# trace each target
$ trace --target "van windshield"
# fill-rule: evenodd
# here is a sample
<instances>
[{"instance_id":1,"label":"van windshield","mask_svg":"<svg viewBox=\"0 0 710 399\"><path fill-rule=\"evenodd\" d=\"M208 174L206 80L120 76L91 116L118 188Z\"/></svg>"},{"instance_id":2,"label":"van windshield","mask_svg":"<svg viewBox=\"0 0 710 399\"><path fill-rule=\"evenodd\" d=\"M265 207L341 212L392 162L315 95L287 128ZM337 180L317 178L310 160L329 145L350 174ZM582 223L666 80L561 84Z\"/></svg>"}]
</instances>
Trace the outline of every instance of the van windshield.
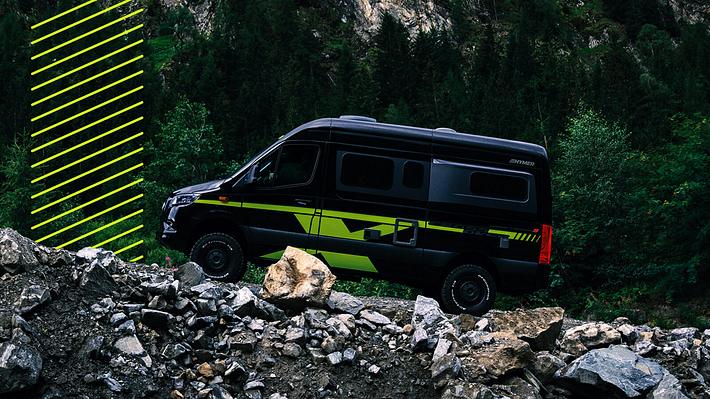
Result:
<instances>
[{"instance_id":1,"label":"van windshield","mask_svg":"<svg viewBox=\"0 0 710 399\"><path fill-rule=\"evenodd\" d=\"M254 161L262 157L267 153L271 151L274 147L278 146L281 142L281 140L278 140L258 153L243 164L237 172L232 175L227 179L231 181L239 176L243 175L243 174L250 166Z\"/></svg>"}]
</instances>

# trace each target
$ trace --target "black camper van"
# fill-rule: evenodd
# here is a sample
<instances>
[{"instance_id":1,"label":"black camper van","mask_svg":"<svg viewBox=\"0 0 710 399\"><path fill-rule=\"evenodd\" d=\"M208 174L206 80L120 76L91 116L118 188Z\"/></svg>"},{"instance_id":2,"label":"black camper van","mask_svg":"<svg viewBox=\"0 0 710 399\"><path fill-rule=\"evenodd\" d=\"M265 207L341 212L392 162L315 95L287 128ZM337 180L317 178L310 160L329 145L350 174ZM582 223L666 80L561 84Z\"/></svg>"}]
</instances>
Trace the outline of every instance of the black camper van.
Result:
<instances>
[{"instance_id":1,"label":"black camper van","mask_svg":"<svg viewBox=\"0 0 710 399\"><path fill-rule=\"evenodd\" d=\"M212 278L239 280L245 272L247 260L260 264L277 261L287 245L298 247L322 259L340 277L372 277L413 285L435 294L449 312L480 314L490 309L497 293L539 289L547 284L551 250L551 194L549 165L546 150L538 145L456 132L447 128L430 129L381 123L358 115L314 120L287 133L228 178L177 189L163 204L163 221L157 238L166 246L188 253Z\"/></svg>"}]
</instances>

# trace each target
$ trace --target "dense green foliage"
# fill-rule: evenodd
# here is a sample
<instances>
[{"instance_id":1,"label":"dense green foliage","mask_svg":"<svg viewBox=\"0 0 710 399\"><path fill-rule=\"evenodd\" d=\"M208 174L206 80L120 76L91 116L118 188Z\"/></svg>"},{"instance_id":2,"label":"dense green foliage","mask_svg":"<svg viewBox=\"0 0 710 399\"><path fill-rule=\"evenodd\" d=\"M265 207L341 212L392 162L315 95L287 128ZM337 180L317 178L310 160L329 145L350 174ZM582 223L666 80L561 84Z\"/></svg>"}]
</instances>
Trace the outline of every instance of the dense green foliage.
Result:
<instances>
[{"instance_id":1,"label":"dense green foliage","mask_svg":"<svg viewBox=\"0 0 710 399\"><path fill-rule=\"evenodd\" d=\"M147 0L145 40L146 160L143 187L146 197L144 221L148 261L163 263L165 256L184 259L160 247L152 237L163 197L175 188L223 176L261 147L300 123L319 117L362 113L384 121L431 127L447 126L462 131L540 143L548 149L553 167L555 240L552 287L529 296L501 298L499 307L561 303L577 315L611 318L621 314L662 324L673 319L708 325L710 310L707 306L710 251L710 46L709 26L678 22L666 2L651 0L573 2L561 0L482 2L440 0L454 23L449 31L420 33L414 36L394 18L386 15L374 37L362 39L336 9L288 0L216 1L211 33L200 33L192 15L184 8L163 9L157 0ZM0 128L1 162L0 225L10 225L27 234L27 163L28 26L54 9L46 3L0 0ZM341 287L359 293L412 295L412 290L380 284L345 283Z\"/></svg>"}]
</instances>

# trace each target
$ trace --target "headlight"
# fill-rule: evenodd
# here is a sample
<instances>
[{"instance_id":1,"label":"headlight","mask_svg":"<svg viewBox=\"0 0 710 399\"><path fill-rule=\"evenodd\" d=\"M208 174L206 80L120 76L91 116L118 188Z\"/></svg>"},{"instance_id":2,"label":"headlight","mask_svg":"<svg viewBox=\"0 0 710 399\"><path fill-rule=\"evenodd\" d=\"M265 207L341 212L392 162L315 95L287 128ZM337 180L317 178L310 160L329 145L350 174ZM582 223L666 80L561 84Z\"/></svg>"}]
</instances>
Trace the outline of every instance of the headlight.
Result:
<instances>
[{"instance_id":1,"label":"headlight","mask_svg":"<svg viewBox=\"0 0 710 399\"><path fill-rule=\"evenodd\" d=\"M199 197L199 194L179 194L171 199L170 204L170 206L182 206L191 204L196 201Z\"/></svg>"}]
</instances>

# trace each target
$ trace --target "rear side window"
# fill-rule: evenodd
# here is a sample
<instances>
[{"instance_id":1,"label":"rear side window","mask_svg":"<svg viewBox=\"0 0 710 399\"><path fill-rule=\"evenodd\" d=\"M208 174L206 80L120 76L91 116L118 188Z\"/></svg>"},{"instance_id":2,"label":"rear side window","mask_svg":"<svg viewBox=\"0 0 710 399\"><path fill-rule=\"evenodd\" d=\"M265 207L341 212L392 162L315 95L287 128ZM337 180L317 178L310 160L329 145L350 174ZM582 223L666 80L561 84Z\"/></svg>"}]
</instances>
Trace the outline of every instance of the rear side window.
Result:
<instances>
[{"instance_id":1,"label":"rear side window","mask_svg":"<svg viewBox=\"0 0 710 399\"><path fill-rule=\"evenodd\" d=\"M469 184L471 193L474 195L483 197L515 201L526 201L528 197L528 181L521 177L485 172L473 172L470 176Z\"/></svg>"},{"instance_id":2,"label":"rear side window","mask_svg":"<svg viewBox=\"0 0 710 399\"><path fill-rule=\"evenodd\" d=\"M532 214L537 213L537 192L535 170L517 170L508 168L433 159L431 169L428 194L429 200L434 203L445 203L471 206Z\"/></svg>"},{"instance_id":3,"label":"rear side window","mask_svg":"<svg viewBox=\"0 0 710 399\"><path fill-rule=\"evenodd\" d=\"M388 190L392 187L394 171L394 163L391 159L380 157L357 154L345 154L342 158L342 162L340 179L342 184L349 186L369 189L382 190Z\"/></svg>"}]
</instances>

